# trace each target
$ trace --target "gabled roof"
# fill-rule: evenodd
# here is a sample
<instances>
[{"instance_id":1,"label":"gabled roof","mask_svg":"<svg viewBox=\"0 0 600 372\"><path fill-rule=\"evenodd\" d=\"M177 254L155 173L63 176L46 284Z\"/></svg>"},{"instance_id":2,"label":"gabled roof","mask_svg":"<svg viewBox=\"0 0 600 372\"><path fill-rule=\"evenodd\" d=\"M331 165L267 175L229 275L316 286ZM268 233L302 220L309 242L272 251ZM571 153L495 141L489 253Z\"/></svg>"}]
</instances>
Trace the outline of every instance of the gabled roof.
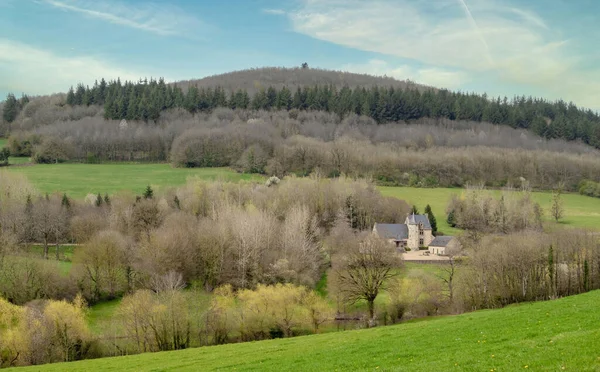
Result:
<instances>
[{"instance_id":1,"label":"gabled roof","mask_svg":"<svg viewBox=\"0 0 600 372\"><path fill-rule=\"evenodd\" d=\"M394 239L399 240L408 239L408 226L404 224L376 224L375 226L378 234L381 238L388 239Z\"/></svg>"},{"instance_id":2,"label":"gabled roof","mask_svg":"<svg viewBox=\"0 0 600 372\"><path fill-rule=\"evenodd\" d=\"M452 240L455 237L451 236L438 236L428 245L431 246L446 247Z\"/></svg>"},{"instance_id":3,"label":"gabled roof","mask_svg":"<svg viewBox=\"0 0 600 372\"><path fill-rule=\"evenodd\" d=\"M407 218L409 224L414 225L412 224L417 224L422 223L424 229L431 229L431 226L427 216L425 215L420 215L410 214Z\"/></svg>"}]
</instances>

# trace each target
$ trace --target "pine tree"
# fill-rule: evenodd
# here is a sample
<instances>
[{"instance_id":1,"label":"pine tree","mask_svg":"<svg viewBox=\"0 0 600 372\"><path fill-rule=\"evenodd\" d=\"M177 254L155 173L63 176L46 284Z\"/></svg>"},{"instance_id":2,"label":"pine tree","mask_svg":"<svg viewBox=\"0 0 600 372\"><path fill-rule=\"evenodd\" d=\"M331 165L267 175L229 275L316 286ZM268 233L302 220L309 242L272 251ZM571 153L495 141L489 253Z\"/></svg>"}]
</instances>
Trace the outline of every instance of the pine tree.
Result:
<instances>
[{"instance_id":1,"label":"pine tree","mask_svg":"<svg viewBox=\"0 0 600 372\"><path fill-rule=\"evenodd\" d=\"M11 123L15 120L18 114L19 110L19 106L18 102L13 94L9 93L5 102L3 110L3 118L5 122Z\"/></svg>"},{"instance_id":2,"label":"pine tree","mask_svg":"<svg viewBox=\"0 0 600 372\"><path fill-rule=\"evenodd\" d=\"M108 206L112 205L111 204L111 201L108 194L106 193L103 200L104 200L104 203Z\"/></svg>"},{"instance_id":3,"label":"pine tree","mask_svg":"<svg viewBox=\"0 0 600 372\"><path fill-rule=\"evenodd\" d=\"M456 227L457 225L455 215L455 213L453 209L452 211L450 211L448 215L447 220L448 225L452 227Z\"/></svg>"},{"instance_id":4,"label":"pine tree","mask_svg":"<svg viewBox=\"0 0 600 372\"><path fill-rule=\"evenodd\" d=\"M72 106L75 105L75 95L74 91L73 86L71 86L67 94L66 98L66 102L67 104Z\"/></svg>"},{"instance_id":5,"label":"pine tree","mask_svg":"<svg viewBox=\"0 0 600 372\"><path fill-rule=\"evenodd\" d=\"M418 208L415 206L417 205L413 205L411 209L410 214L418 215L419 213Z\"/></svg>"},{"instance_id":6,"label":"pine tree","mask_svg":"<svg viewBox=\"0 0 600 372\"><path fill-rule=\"evenodd\" d=\"M71 205L70 199L68 197L66 193L64 193L61 202L61 206L67 209L70 209Z\"/></svg>"},{"instance_id":7,"label":"pine tree","mask_svg":"<svg viewBox=\"0 0 600 372\"><path fill-rule=\"evenodd\" d=\"M429 204L428 204L425 209L425 212L428 217L432 230L433 235L436 235L437 231L437 222L435 217Z\"/></svg>"},{"instance_id":8,"label":"pine tree","mask_svg":"<svg viewBox=\"0 0 600 372\"><path fill-rule=\"evenodd\" d=\"M153 190L150 185L148 185L143 195L144 199L152 199L153 197Z\"/></svg>"},{"instance_id":9,"label":"pine tree","mask_svg":"<svg viewBox=\"0 0 600 372\"><path fill-rule=\"evenodd\" d=\"M100 193L98 193L96 199L95 203L96 207L101 207L103 203L103 199Z\"/></svg>"},{"instance_id":10,"label":"pine tree","mask_svg":"<svg viewBox=\"0 0 600 372\"><path fill-rule=\"evenodd\" d=\"M173 201L175 206L179 211L181 209L180 202L180 201L177 195L176 194Z\"/></svg>"}]
</instances>

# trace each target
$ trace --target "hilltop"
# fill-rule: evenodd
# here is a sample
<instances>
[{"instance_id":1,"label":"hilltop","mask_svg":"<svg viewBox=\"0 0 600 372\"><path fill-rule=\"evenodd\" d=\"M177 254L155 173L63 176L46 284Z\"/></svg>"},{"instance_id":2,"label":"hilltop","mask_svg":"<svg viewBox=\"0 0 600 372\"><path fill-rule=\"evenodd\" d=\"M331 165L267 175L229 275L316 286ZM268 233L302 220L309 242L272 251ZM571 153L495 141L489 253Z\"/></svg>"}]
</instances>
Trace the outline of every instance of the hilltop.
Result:
<instances>
[{"instance_id":1,"label":"hilltop","mask_svg":"<svg viewBox=\"0 0 600 372\"><path fill-rule=\"evenodd\" d=\"M30 367L19 370L57 371L119 370L124 371L160 370L164 371L229 370L243 371L270 370L284 371L296 370L301 364L303 371L344 370L384 370L439 371L559 370L594 371L600 369L600 358L597 341L600 337L600 325L591 314L595 313L600 299L600 290L552 301L515 305L505 308L423 320L393 326L283 339L189 349L181 351L156 353Z\"/></svg>"},{"instance_id":2,"label":"hilltop","mask_svg":"<svg viewBox=\"0 0 600 372\"><path fill-rule=\"evenodd\" d=\"M185 89L193 84L201 88L208 88L223 87L226 91L242 89L247 90L251 95L261 88L272 87L279 90L285 86L291 89L298 87L317 85L332 85L339 89L344 87L357 88L369 88L376 86L392 87L401 89L414 88L421 90L433 88L406 80L400 80L390 77L380 76L314 68L308 68L262 67L214 75L198 79L185 80L173 83Z\"/></svg>"}]
</instances>

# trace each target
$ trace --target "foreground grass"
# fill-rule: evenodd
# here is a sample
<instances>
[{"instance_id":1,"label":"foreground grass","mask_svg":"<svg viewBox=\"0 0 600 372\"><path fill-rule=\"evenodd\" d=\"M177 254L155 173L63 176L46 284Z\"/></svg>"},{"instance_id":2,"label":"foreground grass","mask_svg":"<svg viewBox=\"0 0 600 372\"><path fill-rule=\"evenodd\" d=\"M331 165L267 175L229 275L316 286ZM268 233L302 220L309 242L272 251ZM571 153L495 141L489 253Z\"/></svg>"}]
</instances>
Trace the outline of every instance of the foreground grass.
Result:
<instances>
[{"instance_id":1,"label":"foreground grass","mask_svg":"<svg viewBox=\"0 0 600 372\"><path fill-rule=\"evenodd\" d=\"M195 169L183 168L174 168L167 164L56 164L48 165L42 164L23 167L8 167L6 171L24 174L36 188L45 193L67 193L70 197L82 198L89 194L106 193L111 194L121 191L129 191L141 194L149 184L157 189L166 187L183 185L190 178L197 178L209 180L215 180L220 179L225 181L260 180L262 176L236 173L232 170L224 168L199 168Z\"/></svg>"},{"instance_id":2,"label":"foreground grass","mask_svg":"<svg viewBox=\"0 0 600 372\"><path fill-rule=\"evenodd\" d=\"M516 305L498 310L480 311L456 316L442 317L386 327L274 340L191 349L180 351L148 354L33 367L29 370L54 371L179 371L234 370L239 371L286 370L319 371L349 370L472 371L561 370L584 371L596 371L600 369L600 326L596 314L600 291L547 302Z\"/></svg>"},{"instance_id":3,"label":"foreground grass","mask_svg":"<svg viewBox=\"0 0 600 372\"><path fill-rule=\"evenodd\" d=\"M445 211L451 196L454 194L460 194L463 189L441 188L430 188L390 187L378 187L383 195L397 197L417 206L422 213L427 204L431 205L433 211L437 221L439 230L448 235L456 234L459 230L448 226ZM576 194L562 194L565 212L565 216L561 223L563 225L582 228L600 229L600 198L594 198ZM549 213L551 204L552 196L551 192L533 192L532 197L545 210L544 220L551 221ZM489 192L499 195L500 191L494 190Z\"/></svg>"}]
</instances>

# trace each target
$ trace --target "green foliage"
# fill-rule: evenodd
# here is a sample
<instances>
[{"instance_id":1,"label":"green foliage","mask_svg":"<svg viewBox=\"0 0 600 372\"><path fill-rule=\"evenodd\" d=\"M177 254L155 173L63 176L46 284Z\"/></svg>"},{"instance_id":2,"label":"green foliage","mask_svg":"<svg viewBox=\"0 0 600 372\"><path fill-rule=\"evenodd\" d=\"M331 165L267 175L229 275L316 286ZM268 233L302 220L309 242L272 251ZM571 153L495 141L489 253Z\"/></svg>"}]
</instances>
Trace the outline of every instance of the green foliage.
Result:
<instances>
[{"instance_id":1,"label":"green foliage","mask_svg":"<svg viewBox=\"0 0 600 372\"><path fill-rule=\"evenodd\" d=\"M497 310L488 310L364 330L328 333L304 337L224 345L153 354L145 354L116 358L96 359L63 364L26 367L22 371L107 370L135 371L160 365L160 369L165 371L228 370L244 371L261 370L294 371L300 366L306 371L343 370L353 371L394 370L429 371L474 370L478 371L557 370L595 371L599 368L597 339L600 334L600 326L593 314L597 311L597 305L600 300L600 290L551 301L515 305ZM405 347L421 343L424 336L429 334L427 347Z\"/></svg>"},{"instance_id":2,"label":"green foliage","mask_svg":"<svg viewBox=\"0 0 600 372\"><path fill-rule=\"evenodd\" d=\"M144 199L152 199L154 194L154 192L150 185L148 185L145 190L143 195Z\"/></svg>"},{"instance_id":3,"label":"green foliage","mask_svg":"<svg viewBox=\"0 0 600 372\"><path fill-rule=\"evenodd\" d=\"M416 205L413 205L411 209L410 214L412 214L416 215L420 214L418 209Z\"/></svg>"},{"instance_id":4,"label":"green foliage","mask_svg":"<svg viewBox=\"0 0 600 372\"><path fill-rule=\"evenodd\" d=\"M579 185L578 190L580 194L593 197L600 198L600 183L587 180L583 180Z\"/></svg>"},{"instance_id":5,"label":"green foliage","mask_svg":"<svg viewBox=\"0 0 600 372\"><path fill-rule=\"evenodd\" d=\"M13 94L9 93L7 96L3 109L3 120L9 123L13 122L16 118L20 110L19 103Z\"/></svg>"},{"instance_id":6,"label":"green foliage","mask_svg":"<svg viewBox=\"0 0 600 372\"><path fill-rule=\"evenodd\" d=\"M162 111L176 107L184 108L192 113L209 112L218 107L224 107L261 110L281 109L288 110L321 110L331 112L343 117L352 114L369 116L380 123L413 120L427 117L492 123L527 129L547 139L560 138L567 140L581 139L586 144L600 148L600 116L592 111L579 108L573 104L560 101L553 102L521 96L510 100L457 92L452 92L443 89L422 91L412 88L402 89L380 86L369 89L345 87L339 90L335 86L321 85L298 87L293 95L286 86L278 90L272 87L262 88L251 98L246 90L231 91L228 98L223 87L209 88L190 86L185 94L178 86L166 86L163 78L123 83L119 80L96 84L91 89L79 84L74 92L71 87L67 95L67 103L73 105L86 105L95 104L104 105L106 119L120 119L156 121ZM16 117L13 95L10 104L5 104L5 113L11 118ZM435 186L438 180L432 178L423 180L425 185Z\"/></svg>"},{"instance_id":7,"label":"green foliage","mask_svg":"<svg viewBox=\"0 0 600 372\"><path fill-rule=\"evenodd\" d=\"M430 205L428 203L425 209L425 214L427 215L430 222L430 224L432 228L432 233L435 235L437 232L437 221L434 214L433 213Z\"/></svg>"}]
</instances>

